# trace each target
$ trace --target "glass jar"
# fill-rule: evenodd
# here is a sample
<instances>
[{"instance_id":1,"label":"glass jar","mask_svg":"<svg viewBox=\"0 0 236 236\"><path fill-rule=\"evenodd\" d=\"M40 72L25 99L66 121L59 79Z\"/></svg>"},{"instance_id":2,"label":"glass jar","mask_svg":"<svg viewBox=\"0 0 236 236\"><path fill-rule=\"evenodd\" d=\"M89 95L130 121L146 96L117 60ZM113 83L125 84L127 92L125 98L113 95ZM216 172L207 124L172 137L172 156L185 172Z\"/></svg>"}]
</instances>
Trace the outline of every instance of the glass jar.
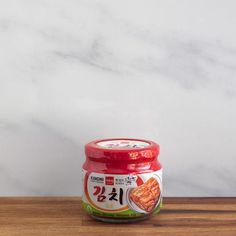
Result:
<instances>
[{"instance_id":1,"label":"glass jar","mask_svg":"<svg viewBox=\"0 0 236 236\"><path fill-rule=\"evenodd\" d=\"M93 141L85 145L86 160L83 166L83 192L82 203L84 210L95 219L108 222L131 222L143 219L159 212L162 205L162 169L161 165L157 159L159 152L159 145L152 141L137 139L117 138L119 139L106 139Z\"/></svg>"}]
</instances>

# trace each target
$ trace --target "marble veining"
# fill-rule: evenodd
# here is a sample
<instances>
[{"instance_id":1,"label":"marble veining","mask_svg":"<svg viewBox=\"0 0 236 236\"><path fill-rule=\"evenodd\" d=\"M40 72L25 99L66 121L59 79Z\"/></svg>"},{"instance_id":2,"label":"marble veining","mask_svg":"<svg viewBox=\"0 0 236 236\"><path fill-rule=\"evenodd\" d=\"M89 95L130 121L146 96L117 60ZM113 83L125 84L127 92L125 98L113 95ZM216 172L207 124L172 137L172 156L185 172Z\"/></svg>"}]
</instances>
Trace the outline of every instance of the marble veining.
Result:
<instances>
[{"instance_id":1,"label":"marble veining","mask_svg":"<svg viewBox=\"0 0 236 236\"><path fill-rule=\"evenodd\" d=\"M160 159L164 167L164 187L166 196L236 196L235 156L236 122L236 28L235 1L211 0L190 1L152 0L124 0L118 1L98 0L44 1L14 0L0 1L0 186L0 195L78 195L82 194L81 175L81 167L85 158L83 148L84 144L94 139L113 137L132 137L152 139L159 143L161 147Z\"/></svg>"}]
</instances>

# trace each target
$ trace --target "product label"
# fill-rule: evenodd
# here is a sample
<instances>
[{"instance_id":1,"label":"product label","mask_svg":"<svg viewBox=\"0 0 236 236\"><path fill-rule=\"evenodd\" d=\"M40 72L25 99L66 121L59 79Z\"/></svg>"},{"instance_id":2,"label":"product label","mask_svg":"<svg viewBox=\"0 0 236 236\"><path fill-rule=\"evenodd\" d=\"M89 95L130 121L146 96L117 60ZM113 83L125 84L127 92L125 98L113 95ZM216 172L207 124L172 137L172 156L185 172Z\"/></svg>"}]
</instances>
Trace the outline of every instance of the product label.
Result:
<instances>
[{"instance_id":1,"label":"product label","mask_svg":"<svg viewBox=\"0 0 236 236\"><path fill-rule=\"evenodd\" d=\"M144 148L150 145L148 142L135 140L129 140L123 139L125 140L119 139L121 140L116 140L102 141L97 143L97 145L101 147L110 149L112 148L129 149L133 149Z\"/></svg>"},{"instance_id":2,"label":"product label","mask_svg":"<svg viewBox=\"0 0 236 236\"><path fill-rule=\"evenodd\" d=\"M119 175L105 174L83 171L84 192L83 197L83 207L88 213L99 216L112 217L132 218L158 212L162 203L162 170L149 173L141 174Z\"/></svg>"}]
</instances>

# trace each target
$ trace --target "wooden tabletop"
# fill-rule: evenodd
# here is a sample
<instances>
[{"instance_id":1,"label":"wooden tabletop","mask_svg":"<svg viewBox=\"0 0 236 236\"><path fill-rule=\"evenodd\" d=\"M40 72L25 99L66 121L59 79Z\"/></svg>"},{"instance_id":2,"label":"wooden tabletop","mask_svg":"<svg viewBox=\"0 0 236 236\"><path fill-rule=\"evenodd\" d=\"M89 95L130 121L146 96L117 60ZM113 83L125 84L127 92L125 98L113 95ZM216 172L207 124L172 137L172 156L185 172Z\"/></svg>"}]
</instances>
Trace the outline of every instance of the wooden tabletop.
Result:
<instances>
[{"instance_id":1,"label":"wooden tabletop","mask_svg":"<svg viewBox=\"0 0 236 236\"><path fill-rule=\"evenodd\" d=\"M236 198L165 198L163 208L159 214L141 222L129 224L115 224L99 222L92 219L83 212L81 208L81 198L77 197L25 197L5 198L0 198L0 236L7 236L69 236L81 235L92 236L114 236L122 234L130 236L138 235L147 236L153 235L158 236L166 235L171 236L178 236L186 235L191 236L195 235L208 236L223 236L236 236Z\"/></svg>"}]
</instances>

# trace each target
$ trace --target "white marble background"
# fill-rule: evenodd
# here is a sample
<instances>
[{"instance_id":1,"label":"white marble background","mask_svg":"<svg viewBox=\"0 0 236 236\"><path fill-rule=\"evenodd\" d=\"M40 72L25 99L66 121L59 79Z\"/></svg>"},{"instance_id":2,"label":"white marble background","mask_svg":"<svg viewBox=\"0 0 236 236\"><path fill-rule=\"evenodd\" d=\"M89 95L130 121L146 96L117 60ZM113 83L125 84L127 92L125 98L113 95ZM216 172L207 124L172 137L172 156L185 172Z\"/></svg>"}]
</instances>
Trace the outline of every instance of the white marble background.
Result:
<instances>
[{"instance_id":1,"label":"white marble background","mask_svg":"<svg viewBox=\"0 0 236 236\"><path fill-rule=\"evenodd\" d=\"M236 196L236 13L236 1L220 0L140 0L99 1L93 0L0 0L0 195L81 195L81 167L84 160L83 147L85 143L97 138L120 137L132 137L152 139L161 145L160 159L164 167L165 196Z\"/></svg>"}]
</instances>

